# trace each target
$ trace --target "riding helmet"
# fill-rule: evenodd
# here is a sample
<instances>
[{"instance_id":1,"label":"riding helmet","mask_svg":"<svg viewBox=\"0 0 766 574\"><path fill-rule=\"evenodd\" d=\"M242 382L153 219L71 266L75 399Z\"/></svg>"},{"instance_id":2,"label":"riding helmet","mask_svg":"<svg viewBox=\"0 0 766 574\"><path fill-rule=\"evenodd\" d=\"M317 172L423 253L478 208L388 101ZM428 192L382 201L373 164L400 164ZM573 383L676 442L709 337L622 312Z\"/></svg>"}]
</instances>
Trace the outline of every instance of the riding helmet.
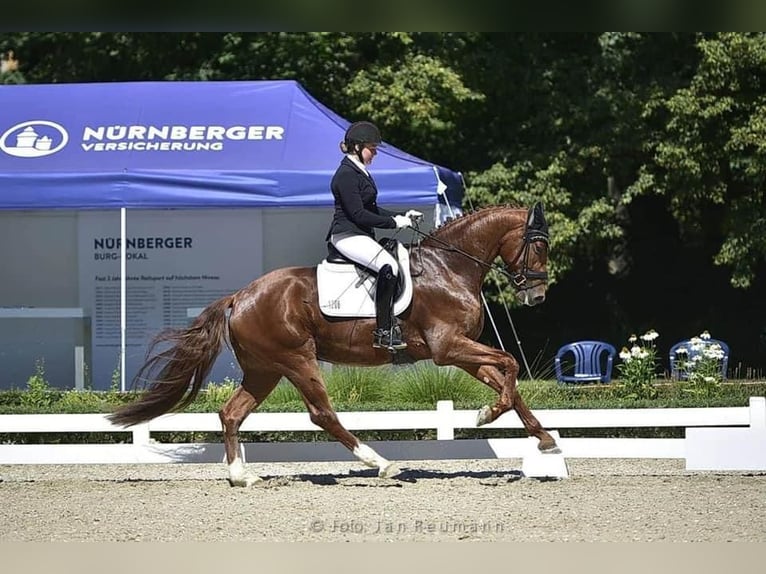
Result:
<instances>
[{"instance_id":1,"label":"riding helmet","mask_svg":"<svg viewBox=\"0 0 766 574\"><path fill-rule=\"evenodd\" d=\"M370 122L364 121L360 121L350 125L345 134L344 139L345 145L352 150L355 144L381 144L381 135L379 130L375 125Z\"/></svg>"}]
</instances>

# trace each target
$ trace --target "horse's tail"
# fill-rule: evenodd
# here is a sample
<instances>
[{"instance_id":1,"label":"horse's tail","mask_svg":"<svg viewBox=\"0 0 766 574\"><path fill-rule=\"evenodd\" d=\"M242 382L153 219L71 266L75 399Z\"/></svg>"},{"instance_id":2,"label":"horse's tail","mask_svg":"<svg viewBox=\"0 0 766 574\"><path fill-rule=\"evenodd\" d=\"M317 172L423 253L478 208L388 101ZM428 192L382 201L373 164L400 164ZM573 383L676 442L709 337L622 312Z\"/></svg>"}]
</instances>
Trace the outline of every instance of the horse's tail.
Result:
<instances>
[{"instance_id":1,"label":"horse's tail","mask_svg":"<svg viewBox=\"0 0 766 574\"><path fill-rule=\"evenodd\" d=\"M134 383L140 380L149 381L149 386L136 401L121 407L107 417L114 424L128 426L147 421L173 410L182 410L196 398L220 351L226 335L226 311L231 305L233 296L229 295L214 302L204 309L191 326L185 329L166 329L157 335L148 349L146 362L141 368L134 379ZM160 352L153 352L158 345L170 343L170 347ZM160 369L156 378L150 375Z\"/></svg>"}]
</instances>

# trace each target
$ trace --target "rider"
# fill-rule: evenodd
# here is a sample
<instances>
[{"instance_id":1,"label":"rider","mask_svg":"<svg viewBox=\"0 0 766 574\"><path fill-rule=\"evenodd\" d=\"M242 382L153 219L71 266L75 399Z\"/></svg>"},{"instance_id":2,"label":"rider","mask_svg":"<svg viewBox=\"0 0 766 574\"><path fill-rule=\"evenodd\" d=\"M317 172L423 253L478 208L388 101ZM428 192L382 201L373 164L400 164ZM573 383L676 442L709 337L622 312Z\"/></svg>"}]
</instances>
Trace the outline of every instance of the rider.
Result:
<instances>
[{"instance_id":1,"label":"rider","mask_svg":"<svg viewBox=\"0 0 766 574\"><path fill-rule=\"evenodd\" d=\"M375 240L375 228L399 229L412 226L412 219L422 218L422 213L411 209L403 215L379 207L376 202L378 192L374 181L367 168L372 162L382 141L379 129L371 122L362 121L350 124L340 145L341 151L345 154L331 181L331 188L334 198L334 216L326 237L342 255L377 273L376 293L375 298L377 327L373 333L373 348L386 348L390 351L407 348L401 337L401 331L393 311L393 301L398 275L398 264L394 257Z\"/></svg>"}]
</instances>

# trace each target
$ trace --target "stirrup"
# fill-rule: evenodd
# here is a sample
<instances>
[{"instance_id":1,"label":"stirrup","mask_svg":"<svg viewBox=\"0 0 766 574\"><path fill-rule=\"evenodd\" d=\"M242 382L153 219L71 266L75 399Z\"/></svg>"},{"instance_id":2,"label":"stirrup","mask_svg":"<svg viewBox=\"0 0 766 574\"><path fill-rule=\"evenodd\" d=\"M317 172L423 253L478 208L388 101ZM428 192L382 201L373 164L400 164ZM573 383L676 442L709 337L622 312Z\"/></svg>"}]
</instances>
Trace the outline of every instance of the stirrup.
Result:
<instances>
[{"instance_id":1,"label":"stirrup","mask_svg":"<svg viewBox=\"0 0 766 574\"><path fill-rule=\"evenodd\" d=\"M390 352L407 348L407 344L401 338L400 330L397 328L390 330L376 329L373 333L373 348L387 348Z\"/></svg>"}]
</instances>

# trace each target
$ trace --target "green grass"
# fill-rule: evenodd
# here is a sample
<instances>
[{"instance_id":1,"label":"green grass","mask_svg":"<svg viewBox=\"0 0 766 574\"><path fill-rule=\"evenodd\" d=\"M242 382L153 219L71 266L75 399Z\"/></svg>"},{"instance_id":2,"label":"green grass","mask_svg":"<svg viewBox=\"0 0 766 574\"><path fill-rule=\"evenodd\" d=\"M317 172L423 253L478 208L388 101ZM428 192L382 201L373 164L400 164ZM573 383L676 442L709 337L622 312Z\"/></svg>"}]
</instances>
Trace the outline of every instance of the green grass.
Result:
<instances>
[{"instance_id":1,"label":"green grass","mask_svg":"<svg viewBox=\"0 0 766 574\"><path fill-rule=\"evenodd\" d=\"M433 410L439 400L453 400L456 409L477 409L496 400L494 392L459 369L424 362L412 366L371 368L340 366L324 369L322 375L336 411ZM661 380L655 381L656 397L649 399L626 397L618 380L608 385L560 385L551 380L535 381L523 380L518 383L519 392L531 409L656 408L681 407L747 406L750 396L766 396L766 381L730 381L720 386L713 396L701 396L687 393L679 384ZM36 372L26 390L0 391L0 414L45 413L107 413L136 398L137 392L56 390L49 387L42 372ZM129 433L0 433L0 441L12 444L32 443L116 443L130 441ZM217 412L238 388L238 381L226 380L207 385L185 412ZM282 380L260 408L259 412L307 412L297 391L289 381ZM566 436L682 436L683 429L567 429ZM248 442L311 441L332 440L325 432L277 432L243 433L240 440ZM432 439L436 431L423 429L410 431L360 431L355 434L362 440ZM221 442L221 433L178 432L157 434L155 438L163 442ZM456 438L484 438L524 436L522 429L462 429L456 432Z\"/></svg>"},{"instance_id":2,"label":"green grass","mask_svg":"<svg viewBox=\"0 0 766 574\"><path fill-rule=\"evenodd\" d=\"M439 367L431 363L421 363L399 371L396 378L391 387L391 396L392 402L400 404L418 404L435 406L439 400L452 400L457 408L478 408L495 400L495 393L490 388L474 379L462 370L452 367Z\"/></svg>"},{"instance_id":3,"label":"green grass","mask_svg":"<svg viewBox=\"0 0 766 574\"><path fill-rule=\"evenodd\" d=\"M477 409L496 400L494 392L461 370L453 367L438 367L430 361L404 367L364 367L338 366L323 369L322 374L332 403L336 410L432 410L439 400L453 400L456 409ZM710 396L691 395L680 384L661 380L655 382L657 397L650 399L625 396L618 379L607 385L560 385L552 380L522 380L517 384L520 394L531 409L686 407L723 406L746 406L750 396L766 396L766 382L732 381L723 384ZM136 392L56 390L48 386L42 371L37 371L30 379L27 390L0 391L0 414L27 413L107 413L136 398ZM228 379L222 382L208 384L188 408L187 412L217 412L238 387L238 381ZM289 381L283 379L259 409L268 412L305 411L305 407L297 391Z\"/></svg>"}]
</instances>

